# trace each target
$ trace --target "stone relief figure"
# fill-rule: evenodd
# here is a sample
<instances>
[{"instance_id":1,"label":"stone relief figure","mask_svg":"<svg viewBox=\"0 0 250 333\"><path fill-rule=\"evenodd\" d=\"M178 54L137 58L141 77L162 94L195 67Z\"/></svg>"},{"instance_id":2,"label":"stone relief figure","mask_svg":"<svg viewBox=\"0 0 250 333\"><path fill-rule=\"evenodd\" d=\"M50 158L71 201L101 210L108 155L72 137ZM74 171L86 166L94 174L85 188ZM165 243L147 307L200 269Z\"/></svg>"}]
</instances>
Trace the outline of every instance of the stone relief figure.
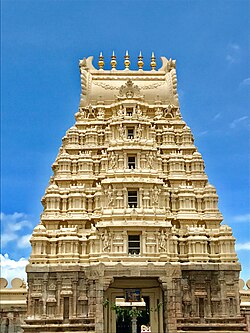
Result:
<instances>
[{"instance_id":1,"label":"stone relief figure","mask_svg":"<svg viewBox=\"0 0 250 333\"><path fill-rule=\"evenodd\" d=\"M167 238L168 238L166 234L167 233L164 233L163 229L160 233L159 231L158 239L159 237L159 252L166 252L167 250Z\"/></svg>"},{"instance_id":2,"label":"stone relief figure","mask_svg":"<svg viewBox=\"0 0 250 333\"><path fill-rule=\"evenodd\" d=\"M105 191L107 195L108 201L107 205L108 207L112 207L114 203L113 190L111 185L109 185L108 189Z\"/></svg>"},{"instance_id":3,"label":"stone relief figure","mask_svg":"<svg viewBox=\"0 0 250 333\"><path fill-rule=\"evenodd\" d=\"M141 124L139 124L136 130L136 138L139 139L143 136L142 135L143 130Z\"/></svg>"},{"instance_id":4,"label":"stone relief figure","mask_svg":"<svg viewBox=\"0 0 250 333\"><path fill-rule=\"evenodd\" d=\"M162 118L163 114L163 112L162 108L158 107L155 112L155 117L158 119Z\"/></svg>"},{"instance_id":5,"label":"stone relief figure","mask_svg":"<svg viewBox=\"0 0 250 333\"><path fill-rule=\"evenodd\" d=\"M86 118L86 109L84 108L79 108L77 113L75 115L75 119L77 120L81 120Z\"/></svg>"},{"instance_id":6,"label":"stone relief figure","mask_svg":"<svg viewBox=\"0 0 250 333\"><path fill-rule=\"evenodd\" d=\"M100 119L104 119L104 117L105 113L103 108L98 108L97 118L98 117Z\"/></svg>"},{"instance_id":7,"label":"stone relief figure","mask_svg":"<svg viewBox=\"0 0 250 333\"><path fill-rule=\"evenodd\" d=\"M95 116L95 109L93 109L93 108L90 104L88 111L87 118L94 118Z\"/></svg>"},{"instance_id":8,"label":"stone relief figure","mask_svg":"<svg viewBox=\"0 0 250 333\"><path fill-rule=\"evenodd\" d=\"M137 105L136 112L137 116L140 116L138 117L142 116L142 112L140 107L141 106Z\"/></svg>"},{"instance_id":9,"label":"stone relief figure","mask_svg":"<svg viewBox=\"0 0 250 333\"><path fill-rule=\"evenodd\" d=\"M118 117L119 117L123 118L124 116L125 111L122 105L120 105L120 107L117 113Z\"/></svg>"},{"instance_id":10,"label":"stone relief figure","mask_svg":"<svg viewBox=\"0 0 250 333\"><path fill-rule=\"evenodd\" d=\"M148 167L151 169L153 168L154 155L151 151L149 154L147 154Z\"/></svg>"},{"instance_id":11,"label":"stone relief figure","mask_svg":"<svg viewBox=\"0 0 250 333\"><path fill-rule=\"evenodd\" d=\"M102 252L108 252L110 248L110 236L107 231L106 229L105 231L101 236L103 246L102 250L104 251Z\"/></svg>"},{"instance_id":12,"label":"stone relief figure","mask_svg":"<svg viewBox=\"0 0 250 333\"><path fill-rule=\"evenodd\" d=\"M117 158L116 154L112 151L111 155L110 156L110 168L116 168L117 162Z\"/></svg>"},{"instance_id":13,"label":"stone relief figure","mask_svg":"<svg viewBox=\"0 0 250 333\"><path fill-rule=\"evenodd\" d=\"M186 317L190 317L191 315L191 298L190 287L187 280L185 278L183 281L183 296L182 300L183 302L182 306L183 316Z\"/></svg>"},{"instance_id":14,"label":"stone relief figure","mask_svg":"<svg viewBox=\"0 0 250 333\"><path fill-rule=\"evenodd\" d=\"M118 129L120 139L124 139L126 133L126 129L124 128L122 124L121 123Z\"/></svg>"},{"instance_id":15,"label":"stone relief figure","mask_svg":"<svg viewBox=\"0 0 250 333\"><path fill-rule=\"evenodd\" d=\"M152 205L156 205L157 206L159 202L159 197L161 190L156 187L158 186L155 186L152 191Z\"/></svg>"}]
</instances>

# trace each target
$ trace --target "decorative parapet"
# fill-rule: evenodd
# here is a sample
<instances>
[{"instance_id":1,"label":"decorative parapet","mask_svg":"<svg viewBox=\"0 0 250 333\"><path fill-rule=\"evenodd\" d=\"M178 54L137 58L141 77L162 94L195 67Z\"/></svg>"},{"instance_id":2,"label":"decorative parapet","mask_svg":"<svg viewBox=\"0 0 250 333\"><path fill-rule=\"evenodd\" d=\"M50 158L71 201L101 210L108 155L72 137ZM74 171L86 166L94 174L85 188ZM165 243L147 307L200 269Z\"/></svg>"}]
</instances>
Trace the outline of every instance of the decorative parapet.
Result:
<instances>
[{"instance_id":1,"label":"decorative parapet","mask_svg":"<svg viewBox=\"0 0 250 333\"><path fill-rule=\"evenodd\" d=\"M8 288L8 282L5 278L1 278L0 281L0 304L1 310L14 307L26 307L27 286L25 282L19 278L16 278L12 279L11 284L11 288Z\"/></svg>"},{"instance_id":2,"label":"decorative parapet","mask_svg":"<svg viewBox=\"0 0 250 333\"><path fill-rule=\"evenodd\" d=\"M22 280L18 278L14 278L11 282L11 286L12 287L8 288L8 281L2 277L0 280L0 333L13 332L19 333L23 332L21 326L23 325L27 310L27 305L26 301L27 297L27 288L26 283Z\"/></svg>"},{"instance_id":3,"label":"decorative parapet","mask_svg":"<svg viewBox=\"0 0 250 333\"><path fill-rule=\"evenodd\" d=\"M104 69L105 63L103 54L100 53L98 64L99 69L96 69L93 64L93 56L80 60L79 64L81 76L81 87L82 89L80 106L103 104L104 105L108 105L112 104L114 100L118 100L123 88L128 82L128 81L136 87L137 95L140 94L139 98L133 93L125 96L131 99L138 99L150 103L155 103L156 97L160 103L170 105L179 106L177 90L176 61L165 57L161 57L162 65L157 71L156 68L157 65L154 53L152 53L150 64L151 70L143 70L144 63L142 54L140 53L138 57L138 70L130 70L130 57L128 51L127 51L124 58L124 64L125 68L121 70L116 69L116 57L114 53L112 54L110 64L112 69L108 70Z\"/></svg>"},{"instance_id":4,"label":"decorative parapet","mask_svg":"<svg viewBox=\"0 0 250 333\"><path fill-rule=\"evenodd\" d=\"M247 280L245 284L245 281L242 279L240 279L239 282L239 287L241 303L241 309L246 309L250 311L250 279Z\"/></svg>"}]
</instances>

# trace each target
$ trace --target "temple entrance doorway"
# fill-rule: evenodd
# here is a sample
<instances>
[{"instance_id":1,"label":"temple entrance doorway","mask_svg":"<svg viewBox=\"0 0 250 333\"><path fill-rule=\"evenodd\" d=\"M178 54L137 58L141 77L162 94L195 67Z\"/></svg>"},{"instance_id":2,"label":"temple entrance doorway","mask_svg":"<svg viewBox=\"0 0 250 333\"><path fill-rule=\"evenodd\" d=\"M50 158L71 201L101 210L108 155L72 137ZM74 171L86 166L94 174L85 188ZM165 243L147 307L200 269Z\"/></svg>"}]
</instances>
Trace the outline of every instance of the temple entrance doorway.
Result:
<instances>
[{"instance_id":1,"label":"temple entrance doorway","mask_svg":"<svg viewBox=\"0 0 250 333\"><path fill-rule=\"evenodd\" d=\"M114 333L139 333L144 332L159 333L163 332L163 306L162 291L159 282L157 278L115 278L114 282L109 287L105 294L104 319L105 332Z\"/></svg>"},{"instance_id":2,"label":"temple entrance doorway","mask_svg":"<svg viewBox=\"0 0 250 333\"><path fill-rule=\"evenodd\" d=\"M143 308L136 310L139 312L136 312L135 308L134 310L136 317L136 333L140 333L144 331L147 332L146 329L149 330L150 328L150 300L149 296L146 296L142 295L142 298L145 303L145 307L141 307ZM133 333L132 328L132 318L129 312L131 308L132 307L128 307L127 311L123 311L125 312L121 314L120 315L116 314L116 333Z\"/></svg>"}]
</instances>

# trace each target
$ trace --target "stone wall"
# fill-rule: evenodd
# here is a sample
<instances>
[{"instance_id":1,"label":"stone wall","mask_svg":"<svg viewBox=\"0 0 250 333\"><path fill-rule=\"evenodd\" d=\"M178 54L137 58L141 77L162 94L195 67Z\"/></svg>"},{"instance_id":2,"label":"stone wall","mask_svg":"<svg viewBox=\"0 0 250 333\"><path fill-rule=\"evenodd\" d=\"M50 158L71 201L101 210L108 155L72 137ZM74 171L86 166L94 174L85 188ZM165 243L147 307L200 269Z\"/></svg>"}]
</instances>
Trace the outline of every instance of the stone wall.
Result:
<instances>
[{"instance_id":1,"label":"stone wall","mask_svg":"<svg viewBox=\"0 0 250 333\"><path fill-rule=\"evenodd\" d=\"M7 279L1 278L0 283L0 333L20 333L24 331L20 326L24 324L24 320L26 316L27 307L26 302L27 294L27 290L25 282L18 278L13 279L11 282L11 286L9 289Z\"/></svg>"}]
</instances>

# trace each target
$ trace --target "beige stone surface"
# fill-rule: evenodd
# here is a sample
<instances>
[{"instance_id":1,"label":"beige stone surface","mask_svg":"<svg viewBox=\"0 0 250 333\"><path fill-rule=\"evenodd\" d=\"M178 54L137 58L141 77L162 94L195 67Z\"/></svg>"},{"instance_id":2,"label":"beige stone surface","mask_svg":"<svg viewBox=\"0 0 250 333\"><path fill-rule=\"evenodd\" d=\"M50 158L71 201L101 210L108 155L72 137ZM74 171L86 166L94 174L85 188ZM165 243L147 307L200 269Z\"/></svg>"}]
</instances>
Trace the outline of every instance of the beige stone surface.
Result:
<instances>
[{"instance_id":1,"label":"beige stone surface","mask_svg":"<svg viewBox=\"0 0 250 333\"><path fill-rule=\"evenodd\" d=\"M196 329L217 332L242 331L247 326L241 316L238 286L240 266L235 251L235 241L230 227L221 223L223 218L218 208L218 198L215 188L208 181L202 157L194 143L192 132L181 116L178 100L175 61L162 57L162 67L156 71L156 59L152 54L151 65L152 70L144 71L142 56L138 58L138 71L129 70L130 62L128 52L125 56L125 70L117 70L115 54L111 60L112 70L105 70L103 55L99 59L99 69L94 68L91 57L80 61L81 89L80 105L75 117L76 123L66 132L56 159L52 166L53 173L42 201L44 208L39 225L35 228L31 239L32 251L27 269L29 286L27 322L24 332L84 331L91 330L97 333L119 333L116 322L116 315L112 308L103 306L106 300L112 303L128 286L139 289L152 305L162 304L158 311L150 314L151 331L155 333L173 333ZM152 292L144 284L145 280L152 283Z\"/></svg>"},{"instance_id":2,"label":"beige stone surface","mask_svg":"<svg viewBox=\"0 0 250 333\"><path fill-rule=\"evenodd\" d=\"M27 289L26 285L24 281L18 278L13 279L11 282L11 287L8 287L8 281L2 277L0 280L0 333L10 333L14 332L19 333L23 332L21 325L24 324L24 320L26 315L27 307L26 301L27 295Z\"/></svg>"}]
</instances>

